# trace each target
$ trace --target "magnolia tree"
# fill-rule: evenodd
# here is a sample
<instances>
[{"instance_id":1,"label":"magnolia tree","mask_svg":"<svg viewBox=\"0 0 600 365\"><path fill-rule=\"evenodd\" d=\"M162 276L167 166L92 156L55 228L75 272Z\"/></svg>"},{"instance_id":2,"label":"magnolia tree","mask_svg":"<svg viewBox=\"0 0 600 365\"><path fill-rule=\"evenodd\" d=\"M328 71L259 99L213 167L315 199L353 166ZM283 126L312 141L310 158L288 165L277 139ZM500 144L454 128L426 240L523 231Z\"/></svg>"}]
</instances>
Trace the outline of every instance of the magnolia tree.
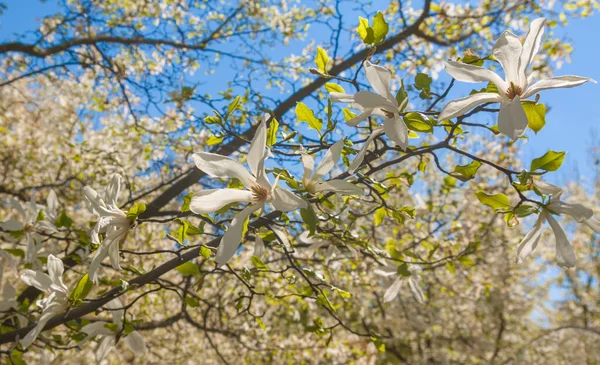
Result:
<instances>
[{"instance_id":1,"label":"magnolia tree","mask_svg":"<svg viewBox=\"0 0 600 365\"><path fill-rule=\"evenodd\" d=\"M594 1L556 1L484 0L467 4L425 1L366 4L352 0L203 2L190 0L160 1L57 1L37 29L4 38L0 44L0 171L0 355L3 363L257 363L557 363L594 363L600 360L598 292L600 222L592 216L600 209L589 184L552 185L546 175L560 169L566 151L554 151L550 140L544 155L528 160L518 151L547 124L543 91L596 83L585 76L553 76L573 48L554 34L572 18L588 17L599 5Z\"/></svg>"}]
</instances>

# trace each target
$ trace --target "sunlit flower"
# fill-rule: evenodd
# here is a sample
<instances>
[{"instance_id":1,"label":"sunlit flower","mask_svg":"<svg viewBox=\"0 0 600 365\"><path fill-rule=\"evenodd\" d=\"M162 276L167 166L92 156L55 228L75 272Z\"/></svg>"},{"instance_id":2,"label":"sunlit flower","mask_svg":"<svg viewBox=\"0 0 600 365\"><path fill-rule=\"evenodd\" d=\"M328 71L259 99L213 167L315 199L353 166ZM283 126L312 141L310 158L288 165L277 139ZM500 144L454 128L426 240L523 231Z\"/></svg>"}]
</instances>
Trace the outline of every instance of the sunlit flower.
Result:
<instances>
[{"instance_id":1,"label":"sunlit flower","mask_svg":"<svg viewBox=\"0 0 600 365\"><path fill-rule=\"evenodd\" d=\"M222 238L217 250L216 261L218 265L224 265L235 253L241 242L244 221L257 211L263 209L266 204L270 203L278 210L285 212L307 207L307 202L286 189L277 186L277 179L273 186L269 181L265 171L264 162L268 156L266 152L266 122L269 118L267 115L258 127L249 149L247 159L250 172L239 162L227 157L211 153L202 152L192 155L198 169L215 178L236 178L244 185L245 189L232 189L228 188L208 190L197 193L192 199L190 205L190 210L197 214L212 213L231 203L250 203L235 216Z\"/></svg>"},{"instance_id":2,"label":"sunlit flower","mask_svg":"<svg viewBox=\"0 0 600 365\"><path fill-rule=\"evenodd\" d=\"M418 303L424 303L425 297L423 292L419 284L420 280L420 274L422 269L417 265L405 264L399 265L401 266L391 265L384 266L374 271L375 274L387 277L396 276L395 280L388 288L384 294L383 299L384 302L389 302L396 298L404 282L407 283L414 298Z\"/></svg>"},{"instance_id":3,"label":"sunlit flower","mask_svg":"<svg viewBox=\"0 0 600 365\"><path fill-rule=\"evenodd\" d=\"M596 82L589 78L577 76L560 76L538 81L534 83L532 79L533 73L527 76L527 69L532 62L540 47L545 25L545 18L538 18L531 22L529 31L522 45L518 37L509 31L505 31L496 42L493 48L493 56L503 67L505 76L504 80L496 73L483 67L452 61L445 62L446 72L455 79L459 81L476 83L481 82L492 82L498 88L498 93L487 92L474 94L448 103L439 115L439 120L449 119L460 116L475 107L481 104L494 102L501 103L498 119L498 127L501 132L514 140L523 135L528 125L527 117L520 102L546 89L575 87L589 81Z\"/></svg>"}]
</instances>

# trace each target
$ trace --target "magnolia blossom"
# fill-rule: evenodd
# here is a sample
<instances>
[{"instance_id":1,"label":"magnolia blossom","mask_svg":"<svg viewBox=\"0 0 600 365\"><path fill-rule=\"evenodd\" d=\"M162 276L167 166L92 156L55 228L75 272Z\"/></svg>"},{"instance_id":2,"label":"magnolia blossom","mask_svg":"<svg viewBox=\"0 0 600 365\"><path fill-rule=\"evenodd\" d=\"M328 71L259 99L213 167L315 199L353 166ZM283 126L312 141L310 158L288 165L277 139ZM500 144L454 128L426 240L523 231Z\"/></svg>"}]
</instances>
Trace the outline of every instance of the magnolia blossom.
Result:
<instances>
[{"instance_id":1,"label":"magnolia blossom","mask_svg":"<svg viewBox=\"0 0 600 365\"><path fill-rule=\"evenodd\" d=\"M127 216L125 212L118 208L117 203L122 177L118 174L113 174L109 183L106 189L104 199L94 190L88 186L83 187L83 193L89 209L92 213L97 214L99 218L95 226L90 233L91 242L100 245L88 268L88 275L96 284L98 280L97 275L97 271L101 263L105 257L109 256L113 268L117 270L121 269L119 263L119 245L124 242L133 223ZM99 233L105 233L104 239L100 242Z\"/></svg>"},{"instance_id":2,"label":"magnolia blossom","mask_svg":"<svg viewBox=\"0 0 600 365\"><path fill-rule=\"evenodd\" d=\"M35 287L49 296L36 302L39 307L42 308L42 314L38 321L37 325L21 340L21 345L26 348L33 343L49 320L66 309L68 304L68 289L62 280L62 276L64 269L62 261L51 254L49 254L47 264L48 275L40 271L24 270L21 275L21 279L28 285Z\"/></svg>"},{"instance_id":3,"label":"magnolia blossom","mask_svg":"<svg viewBox=\"0 0 600 365\"><path fill-rule=\"evenodd\" d=\"M498 127L500 132L510 137L514 140L523 135L528 125L527 117L520 102L546 89L575 87L589 81L596 82L592 79L578 76L560 76L538 81L533 83L532 77L533 73L527 76L527 68L532 62L540 47L545 25L545 18L538 18L531 22L529 31L522 45L518 37L509 31L505 31L496 42L493 48L493 56L502 66L505 76L504 80L497 74L485 68L473 65L451 61L445 63L445 68L448 74L458 81L477 83L478 82L491 82L497 86L498 93L487 92L474 94L448 103L439 115L439 120L449 119L460 116L476 106L481 104L494 102L501 103L498 119Z\"/></svg>"},{"instance_id":4,"label":"magnolia blossom","mask_svg":"<svg viewBox=\"0 0 600 365\"><path fill-rule=\"evenodd\" d=\"M418 303L424 303L425 298L422 290L419 284L421 268L416 265L407 264L410 275L409 276L401 275L398 271L398 266L394 265L383 266L379 269L375 270L375 274L387 277L393 276L397 276L393 283L388 288L384 294L383 299L384 302L389 302L396 298L401 288L403 283L407 282L413 296Z\"/></svg>"},{"instance_id":5,"label":"magnolia blossom","mask_svg":"<svg viewBox=\"0 0 600 365\"><path fill-rule=\"evenodd\" d=\"M22 204L15 199L11 199L11 205L21 216L21 220L11 219L0 223L0 229L11 232L17 232L21 231L25 233L25 237L27 241L27 251L25 257L25 263L34 263L38 252L41 248L38 243L42 240L36 232L38 228L50 233L58 232L55 224L57 216L58 204L56 194L51 190L47 197L47 207L39 205L35 202L35 197L33 194L29 203ZM41 219L40 210L44 210L43 219Z\"/></svg>"},{"instance_id":6,"label":"magnolia blossom","mask_svg":"<svg viewBox=\"0 0 600 365\"><path fill-rule=\"evenodd\" d=\"M88 336L81 342L82 343L96 336L102 337L102 339L96 351L96 361L101 362L115 346L121 335L123 329L124 311L120 301L117 297L106 304L106 308L111 310L112 318L112 323L117 326L113 332L108 322L100 321L88 324L80 330ZM138 332L134 331L126 335L124 341L133 352L139 355L145 355L146 349L144 338Z\"/></svg>"},{"instance_id":7,"label":"magnolia blossom","mask_svg":"<svg viewBox=\"0 0 600 365\"><path fill-rule=\"evenodd\" d=\"M2 298L0 301L0 312L5 312L11 309L17 309L18 305L16 298L16 292L14 288L11 284L7 282L3 287L2 294Z\"/></svg>"},{"instance_id":8,"label":"magnolia blossom","mask_svg":"<svg viewBox=\"0 0 600 365\"><path fill-rule=\"evenodd\" d=\"M321 238L315 235L311 236L309 231L303 231L298 237L298 241L305 245L309 245L306 249L307 256L310 257L314 255L316 251L323 247L328 246L327 252L325 253L324 257L328 258L334 254L335 246L330 240Z\"/></svg>"},{"instance_id":9,"label":"magnolia blossom","mask_svg":"<svg viewBox=\"0 0 600 365\"><path fill-rule=\"evenodd\" d=\"M312 194L326 192L333 192L345 194L362 194L362 189L347 181L339 179L335 179L327 181L321 181L324 176L331 171L339 159L344 145L344 140L340 140L330 147L322 160L316 168L313 157L306 153L302 153L302 161L304 169L304 175L302 180L304 188Z\"/></svg>"},{"instance_id":10,"label":"magnolia blossom","mask_svg":"<svg viewBox=\"0 0 600 365\"><path fill-rule=\"evenodd\" d=\"M576 258L575 253L564 231L553 216L553 214L565 214L570 216L580 223L584 223L596 232L600 234L600 222L592 218L593 214L592 210L580 204L574 203L567 203L560 200L562 189L556 186L540 181L534 183L537 191L545 195L550 195L551 197L547 205L543 207L533 228L523 239L520 243L517 250L518 260L521 261L531 253L537 246L540 240L542 233L542 228L545 221L549 223L554 233L556 244L556 254L558 266L566 267L574 267L576 263Z\"/></svg>"},{"instance_id":11,"label":"magnolia blossom","mask_svg":"<svg viewBox=\"0 0 600 365\"><path fill-rule=\"evenodd\" d=\"M251 171L249 173L241 163L230 158L216 154L203 152L194 154L193 157L196 167L211 177L220 178L236 178L244 185L245 189L233 189L227 188L202 191L193 197L190 204L190 210L197 214L204 214L214 212L229 204L241 202L250 203L234 217L227 230L223 236L217 250L216 261L218 265L224 265L235 253L241 242L244 221L257 211L262 210L267 203L271 203L278 210L285 212L307 207L307 202L297 196L288 190L278 187L277 180L273 186L269 181L265 171L264 162L268 156L266 152L266 141L267 137L266 122L270 116L266 115L259 125L248 151L247 162Z\"/></svg>"},{"instance_id":12,"label":"magnolia blossom","mask_svg":"<svg viewBox=\"0 0 600 365\"><path fill-rule=\"evenodd\" d=\"M360 114L346 122L351 126L355 126L372 115L384 117L384 124L382 128L378 128L373 131L367 140L359 153L352 163L350 170L351 174L360 166L369 146L374 139L381 134L384 133L394 142L404 149L408 148L408 137L409 131L403 119L399 114L401 107L395 97L390 90L391 76L390 71L380 66L365 61L364 66L367 80L371 86L376 92L366 91L360 91L353 95L342 93L331 93L331 100L334 102L342 102L353 103L352 106L360 110Z\"/></svg>"}]
</instances>

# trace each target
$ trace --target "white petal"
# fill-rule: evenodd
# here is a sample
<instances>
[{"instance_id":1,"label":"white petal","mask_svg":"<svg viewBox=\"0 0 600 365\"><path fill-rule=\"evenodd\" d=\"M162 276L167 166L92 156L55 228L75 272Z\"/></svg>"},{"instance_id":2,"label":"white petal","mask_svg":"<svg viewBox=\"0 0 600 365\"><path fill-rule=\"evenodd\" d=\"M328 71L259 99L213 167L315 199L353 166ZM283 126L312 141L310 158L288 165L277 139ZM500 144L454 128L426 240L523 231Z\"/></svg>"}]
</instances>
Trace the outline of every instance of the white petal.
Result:
<instances>
[{"instance_id":1,"label":"white petal","mask_svg":"<svg viewBox=\"0 0 600 365\"><path fill-rule=\"evenodd\" d=\"M365 69L366 77L369 83L374 90L379 94L384 97L389 101L393 101L397 104L395 97L391 94L390 90L391 76L391 72L385 68L377 65L375 65L368 61L365 61L364 65Z\"/></svg>"},{"instance_id":2,"label":"white petal","mask_svg":"<svg viewBox=\"0 0 600 365\"><path fill-rule=\"evenodd\" d=\"M4 222L0 222L0 229L1 229L5 231L20 231L24 229L24 227L22 223L16 220L10 220Z\"/></svg>"},{"instance_id":3,"label":"white petal","mask_svg":"<svg viewBox=\"0 0 600 365\"><path fill-rule=\"evenodd\" d=\"M367 139L364 144L362 148L352 162L349 168L349 173L352 174L360 167L368 150L368 148L375 138L385 132L382 127L375 129Z\"/></svg>"},{"instance_id":4,"label":"white petal","mask_svg":"<svg viewBox=\"0 0 600 365\"><path fill-rule=\"evenodd\" d=\"M117 206L118 195L119 195L122 177L116 173L112 175L108 185L107 184L105 195L105 200L106 204L111 205Z\"/></svg>"},{"instance_id":5,"label":"white petal","mask_svg":"<svg viewBox=\"0 0 600 365\"><path fill-rule=\"evenodd\" d=\"M321 161L318 166L317 166L312 178L312 181L319 181L324 176L331 171L339 159L344 145L344 139L338 141L330 147Z\"/></svg>"},{"instance_id":6,"label":"white petal","mask_svg":"<svg viewBox=\"0 0 600 365\"><path fill-rule=\"evenodd\" d=\"M124 340L124 341L131 350L137 355L144 355L146 351L146 348L144 338L136 331L132 331Z\"/></svg>"},{"instance_id":7,"label":"white petal","mask_svg":"<svg viewBox=\"0 0 600 365\"><path fill-rule=\"evenodd\" d=\"M596 219L592 218L589 219L583 222L585 224L593 230L594 232L599 233L600 233L600 221Z\"/></svg>"},{"instance_id":8,"label":"white petal","mask_svg":"<svg viewBox=\"0 0 600 365\"><path fill-rule=\"evenodd\" d=\"M366 109L382 108L389 112L397 113L397 105L391 102L383 96L369 91L360 91L354 95L356 103Z\"/></svg>"},{"instance_id":9,"label":"white petal","mask_svg":"<svg viewBox=\"0 0 600 365\"><path fill-rule=\"evenodd\" d=\"M47 265L48 271L49 276L54 284L57 285L64 286L62 281L62 277L64 270L63 261L51 254L48 257Z\"/></svg>"},{"instance_id":10,"label":"white petal","mask_svg":"<svg viewBox=\"0 0 600 365\"><path fill-rule=\"evenodd\" d=\"M581 223L593 217L593 210L580 204L576 203L568 203L560 201L552 200L547 207L553 212L562 214L566 214L574 218L577 222Z\"/></svg>"},{"instance_id":11,"label":"white petal","mask_svg":"<svg viewBox=\"0 0 600 365\"><path fill-rule=\"evenodd\" d=\"M383 302L389 302L396 298L399 292L402 282L401 278L397 278L393 283L386 291L384 294L383 298Z\"/></svg>"},{"instance_id":12,"label":"white petal","mask_svg":"<svg viewBox=\"0 0 600 365\"><path fill-rule=\"evenodd\" d=\"M265 251L265 247L264 242L262 238L259 234L256 234L255 239L254 249L253 256L261 257L263 256Z\"/></svg>"},{"instance_id":13,"label":"white petal","mask_svg":"<svg viewBox=\"0 0 600 365\"><path fill-rule=\"evenodd\" d=\"M531 22L529 30L522 48L522 51L519 60L519 70L518 70L520 81L520 85L523 89L526 87L526 70L533 60L539 49L544 31L545 18L537 18Z\"/></svg>"},{"instance_id":14,"label":"white petal","mask_svg":"<svg viewBox=\"0 0 600 365\"><path fill-rule=\"evenodd\" d=\"M501 93L507 91L507 84L495 73L485 68L473 65L466 64L453 61L447 61L445 64L445 69L448 74L458 81L474 83L481 82L493 82Z\"/></svg>"},{"instance_id":15,"label":"white petal","mask_svg":"<svg viewBox=\"0 0 600 365\"><path fill-rule=\"evenodd\" d=\"M230 158L216 154L203 152L200 152L193 155L192 157L195 163L196 167L211 177L226 178L236 178L240 180L244 186L249 187L253 186L256 182L255 178L245 169L241 163Z\"/></svg>"},{"instance_id":16,"label":"white petal","mask_svg":"<svg viewBox=\"0 0 600 365\"><path fill-rule=\"evenodd\" d=\"M96 358L97 362L101 362L110 352L115 346L116 344L116 338L113 332L113 335L111 335L104 337L102 341L100 343L96 352Z\"/></svg>"},{"instance_id":17,"label":"white petal","mask_svg":"<svg viewBox=\"0 0 600 365\"><path fill-rule=\"evenodd\" d=\"M537 180L539 181L534 181L535 188L542 194L545 195L550 195L555 196L560 195L561 192L562 194L562 189L559 187L555 185L545 182L541 180Z\"/></svg>"},{"instance_id":18,"label":"white petal","mask_svg":"<svg viewBox=\"0 0 600 365\"><path fill-rule=\"evenodd\" d=\"M311 181L311 176L313 172L314 166L314 158L304 151L301 155L301 158L303 166L304 171L303 180L307 182Z\"/></svg>"},{"instance_id":19,"label":"white petal","mask_svg":"<svg viewBox=\"0 0 600 365\"><path fill-rule=\"evenodd\" d=\"M522 97L524 99L529 97L543 90L559 88L570 88L578 86L583 84L587 82L591 82L596 83L596 81L590 78L583 77L570 75L566 75L564 76L552 77L552 78L541 80L528 87L525 91Z\"/></svg>"},{"instance_id":20,"label":"white petal","mask_svg":"<svg viewBox=\"0 0 600 365\"><path fill-rule=\"evenodd\" d=\"M120 264L119 249L119 241L112 241L108 246L108 252L110 260L112 267L116 270L121 270Z\"/></svg>"},{"instance_id":21,"label":"white petal","mask_svg":"<svg viewBox=\"0 0 600 365\"><path fill-rule=\"evenodd\" d=\"M109 253L106 245L100 245L95 254L91 262L88 267L88 274L90 279L96 284L98 283L97 271L100 266L101 262L107 257Z\"/></svg>"},{"instance_id":22,"label":"white petal","mask_svg":"<svg viewBox=\"0 0 600 365\"><path fill-rule=\"evenodd\" d=\"M42 272L27 269L22 271L21 278L26 284L35 287L41 291L45 291L49 289L52 284L51 278L46 274Z\"/></svg>"},{"instance_id":23,"label":"white petal","mask_svg":"<svg viewBox=\"0 0 600 365\"><path fill-rule=\"evenodd\" d=\"M302 208L306 208L308 206L306 201L295 194L286 189L280 188L275 188L273 192L273 196L272 203L275 208L276 209L283 212L287 212Z\"/></svg>"},{"instance_id":24,"label":"white petal","mask_svg":"<svg viewBox=\"0 0 600 365\"><path fill-rule=\"evenodd\" d=\"M249 190L233 189L216 189L212 190L207 190L199 192L192 197L190 204L190 210L197 214L205 214L214 212L229 204L239 202L248 202L252 201L252 194Z\"/></svg>"},{"instance_id":25,"label":"white petal","mask_svg":"<svg viewBox=\"0 0 600 365\"><path fill-rule=\"evenodd\" d=\"M360 195L363 193L363 189L347 181L343 180L336 179L325 182L319 184L315 186L314 191L317 192L332 192L341 194L356 195Z\"/></svg>"},{"instance_id":26,"label":"white petal","mask_svg":"<svg viewBox=\"0 0 600 365\"><path fill-rule=\"evenodd\" d=\"M47 322L50 318L49 317L44 321L40 320L36 325L20 342L23 348L25 349L29 347L35 340L39 335L46 324Z\"/></svg>"},{"instance_id":27,"label":"white petal","mask_svg":"<svg viewBox=\"0 0 600 365\"><path fill-rule=\"evenodd\" d=\"M332 92L331 94L330 92L330 98L332 102L340 102L353 103L354 101L354 95L343 93L336 92Z\"/></svg>"},{"instance_id":28,"label":"white petal","mask_svg":"<svg viewBox=\"0 0 600 365\"><path fill-rule=\"evenodd\" d=\"M525 131L528 125L528 120L524 110L521 104L519 96L516 96L511 103L502 103L498 117L498 127L500 132L514 140L518 139Z\"/></svg>"},{"instance_id":29,"label":"white petal","mask_svg":"<svg viewBox=\"0 0 600 365\"><path fill-rule=\"evenodd\" d=\"M358 125L361 122L366 119L374 113L374 109L370 108L364 108L361 112L361 113L346 122L347 125L354 127Z\"/></svg>"},{"instance_id":30,"label":"white petal","mask_svg":"<svg viewBox=\"0 0 600 365\"><path fill-rule=\"evenodd\" d=\"M405 123L401 117L397 116L393 119L387 118L384 121L384 130L386 135L401 148L404 150L406 150L408 146L408 129Z\"/></svg>"},{"instance_id":31,"label":"white petal","mask_svg":"<svg viewBox=\"0 0 600 365\"><path fill-rule=\"evenodd\" d=\"M87 326L82 327L80 331L88 335L89 338L94 337L100 335L109 335L107 336L113 335L113 337L115 333L105 326L105 325L109 323L102 321L97 321L99 322L95 322L85 325Z\"/></svg>"},{"instance_id":32,"label":"white petal","mask_svg":"<svg viewBox=\"0 0 600 365\"><path fill-rule=\"evenodd\" d=\"M425 299L424 294L418 282L412 276L408 278L408 280L409 286L413 296L417 302L421 304L424 303Z\"/></svg>"},{"instance_id":33,"label":"white petal","mask_svg":"<svg viewBox=\"0 0 600 365\"><path fill-rule=\"evenodd\" d=\"M556 250L557 264L562 267L574 267L576 264L576 257L573 248L568 240L565 233L554 217L550 214L546 214L546 218L552 229L554 233L556 242Z\"/></svg>"},{"instance_id":34,"label":"white petal","mask_svg":"<svg viewBox=\"0 0 600 365\"><path fill-rule=\"evenodd\" d=\"M518 37L509 31L504 31L496 42L493 48L493 55L496 60L499 61L503 68L505 73L505 80L507 84L514 83L515 86L520 85L518 72L519 66L519 59L523 47Z\"/></svg>"},{"instance_id":35,"label":"white petal","mask_svg":"<svg viewBox=\"0 0 600 365\"><path fill-rule=\"evenodd\" d=\"M527 234L520 243L517 250L518 261L520 262L532 252L537 246L541 237L543 224L546 218L546 212L542 212L539 216L534 225L533 229L529 232Z\"/></svg>"},{"instance_id":36,"label":"white petal","mask_svg":"<svg viewBox=\"0 0 600 365\"><path fill-rule=\"evenodd\" d=\"M451 119L463 115L470 110L477 106L481 104L493 102L501 102L502 98L499 94L493 93L477 93L463 98L457 99L448 103L443 109L438 118L441 122L441 120Z\"/></svg>"},{"instance_id":37,"label":"white petal","mask_svg":"<svg viewBox=\"0 0 600 365\"><path fill-rule=\"evenodd\" d=\"M54 190L50 190L49 194L48 194L46 202L47 202L47 208L46 215L52 217L50 218L55 219L57 215L57 211L59 207L57 196Z\"/></svg>"},{"instance_id":38,"label":"white petal","mask_svg":"<svg viewBox=\"0 0 600 365\"><path fill-rule=\"evenodd\" d=\"M236 215L222 238L218 247L215 259L219 267L227 263L235 254L241 242L244 222L251 214L262 207L262 204L254 204L245 208Z\"/></svg>"},{"instance_id":39,"label":"white petal","mask_svg":"<svg viewBox=\"0 0 600 365\"><path fill-rule=\"evenodd\" d=\"M250 169L254 176L258 176L258 169L259 165L264 158L265 154L267 134L267 121L270 117L269 113L264 115L263 120L259 125L257 129L252 140L248 151L247 160Z\"/></svg>"}]
</instances>

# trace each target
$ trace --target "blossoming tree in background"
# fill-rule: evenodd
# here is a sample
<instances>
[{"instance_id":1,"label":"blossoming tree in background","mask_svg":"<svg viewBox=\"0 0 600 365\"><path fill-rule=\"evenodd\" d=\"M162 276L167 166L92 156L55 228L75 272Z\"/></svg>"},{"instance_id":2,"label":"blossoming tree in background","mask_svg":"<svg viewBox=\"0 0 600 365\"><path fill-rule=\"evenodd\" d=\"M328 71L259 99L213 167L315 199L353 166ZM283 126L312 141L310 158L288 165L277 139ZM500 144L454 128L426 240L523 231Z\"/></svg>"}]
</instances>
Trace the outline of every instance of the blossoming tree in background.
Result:
<instances>
[{"instance_id":1,"label":"blossoming tree in background","mask_svg":"<svg viewBox=\"0 0 600 365\"><path fill-rule=\"evenodd\" d=\"M593 1L565 2L483 0L474 5L426 1L416 3L344 1L246 1L222 3L184 0L148 2L144 0L97 2L78 0L58 3L34 31L0 40L0 167L3 177L0 181L0 356L5 363L159 363L396 363L593 363L600 360L598 310L598 202L579 184L560 187L545 182L561 167L566 152L551 150L528 162L517 152L552 119L538 93L545 89L581 87L594 92L594 80L583 76L552 76L557 65L569 56L571 47L553 34L571 18L590 16L598 5ZM455 85L481 82L483 88L461 93Z\"/></svg>"}]
</instances>

